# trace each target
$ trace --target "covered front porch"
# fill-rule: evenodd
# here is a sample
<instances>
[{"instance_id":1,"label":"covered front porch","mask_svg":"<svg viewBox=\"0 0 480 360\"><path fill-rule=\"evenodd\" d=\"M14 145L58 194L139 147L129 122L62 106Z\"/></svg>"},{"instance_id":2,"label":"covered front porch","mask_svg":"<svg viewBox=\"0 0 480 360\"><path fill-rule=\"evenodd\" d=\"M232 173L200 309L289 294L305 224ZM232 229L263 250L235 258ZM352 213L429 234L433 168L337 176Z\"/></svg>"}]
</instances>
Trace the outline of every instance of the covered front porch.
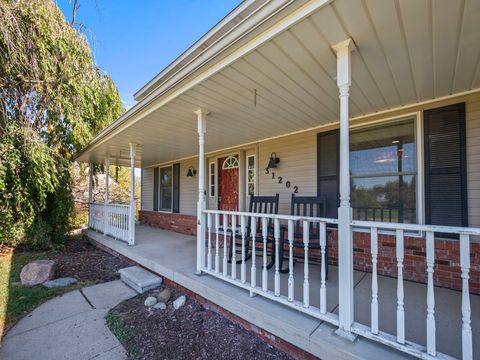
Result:
<instances>
[{"instance_id":1,"label":"covered front porch","mask_svg":"<svg viewBox=\"0 0 480 360\"><path fill-rule=\"evenodd\" d=\"M196 262L196 237L137 224L135 231L136 246L128 246L128 244L90 229L84 232L90 239L138 263L142 266L171 280L246 321L288 342L321 358L335 358L354 356L358 358L381 359L405 358L407 354L396 351L379 343L360 337L352 342L335 335L336 326L261 296L250 297L250 291L210 276L195 276ZM451 330L462 326L462 293L457 291L435 287L435 309L437 349L441 353L457 358L461 357L461 333ZM406 341L426 346L426 330L425 315L427 292L427 285L404 281ZM397 279L378 275L378 309L379 331L392 334L396 332L397 300L396 302ZM371 327L371 305L372 273L354 271L355 323ZM330 264L328 279L326 283L326 308L328 313L338 314L338 268ZM311 308L320 308L321 267L312 263L309 267L309 298ZM294 282L295 297L303 297L304 264L300 262L295 265ZM289 274L280 274L280 295L287 297L288 291ZM477 314L480 310L480 296L472 295L471 300L472 313ZM275 267L268 270L268 291L272 292L274 287ZM479 346L480 328L473 326L474 348ZM228 278L241 284L241 279L231 279L232 266L228 263ZM260 265L257 269L257 278L261 278L262 269ZM241 264L237 264L237 273L241 275ZM251 281L251 273L247 272L247 282ZM249 270L252 261L245 262ZM261 255L255 261L261 262Z\"/></svg>"},{"instance_id":2,"label":"covered front porch","mask_svg":"<svg viewBox=\"0 0 480 360\"><path fill-rule=\"evenodd\" d=\"M467 0L461 8L454 2L435 2L429 7L419 2L395 3L336 0L289 1L273 1L245 18L240 9L228 27L222 22L212 31L218 35L202 49L202 40L138 93L136 105L96 137L77 158L81 162L130 165L132 172L131 205L119 206L107 202L90 206L89 227L107 236L87 230L99 242L186 287L246 320L324 359L336 354L372 357L367 347L384 350L378 358L409 354L423 359L478 356L479 224L480 115L478 61L471 54L479 45L474 16L480 12L477 2ZM189 219L188 231L196 238L134 225L134 168L142 167L142 213L166 228L180 228L179 222ZM323 212L293 214L294 195L321 198ZM254 197L277 197L276 211L247 210L247 205ZM236 238L237 265L228 262L232 233ZM462 14L456 22L446 20L453 13ZM221 173L236 186L227 187ZM230 25L241 20L231 33ZM274 254L273 267L266 267ZM447 286L458 291L442 289L436 286Z\"/></svg>"}]
</instances>

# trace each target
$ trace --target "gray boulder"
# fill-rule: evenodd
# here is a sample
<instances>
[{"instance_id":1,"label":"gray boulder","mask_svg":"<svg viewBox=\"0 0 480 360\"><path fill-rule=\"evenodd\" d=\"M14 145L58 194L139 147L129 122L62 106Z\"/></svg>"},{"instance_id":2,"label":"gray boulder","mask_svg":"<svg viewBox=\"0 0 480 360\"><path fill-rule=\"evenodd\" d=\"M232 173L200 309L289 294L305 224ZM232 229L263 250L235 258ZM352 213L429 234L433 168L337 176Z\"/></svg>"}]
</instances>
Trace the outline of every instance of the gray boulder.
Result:
<instances>
[{"instance_id":1,"label":"gray boulder","mask_svg":"<svg viewBox=\"0 0 480 360\"><path fill-rule=\"evenodd\" d=\"M48 288L53 288L70 286L75 284L79 281L77 279L70 277L63 277L65 278L60 278L52 280L46 281L43 285Z\"/></svg>"},{"instance_id":2,"label":"gray boulder","mask_svg":"<svg viewBox=\"0 0 480 360\"><path fill-rule=\"evenodd\" d=\"M156 297L150 296L146 298L144 304L146 307L150 307L154 306L157 302L157 301Z\"/></svg>"},{"instance_id":3,"label":"gray boulder","mask_svg":"<svg viewBox=\"0 0 480 360\"><path fill-rule=\"evenodd\" d=\"M32 287L41 284L47 281L52 279L54 275L55 262L51 260L36 260L29 263L22 268L20 276L21 281L22 285Z\"/></svg>"},{"instance_id":4,"label":"gray boulder","mask_svg":"<svg viewBox=\"0 0 480 360\"><path fill-rule=\"evenodd\" d=\"M162 302L160 302L156 303L153 307L154 309L161 310L165 310L166 308L166 304Z\"/></svg>"},{"instance_id":5,"label":"gray boulder","mask_svg":"<svg viewBox=\"0 0 480 360\"><path fill-rule=\"evenodd\" d=\"M171 292L169 289L165 289L161 291L157 296L158 301L163 303L167 303L169 300L171 296Z\"/></svg>"},{"instance_id":6,"label":"gray boulder","mask_svg":"<svg viewBox=\"0 0 480 360\"><path fill-rule=\"evenodd\" d=\"M180 296L180 297L176 299L173 303L174 309L177 310L184 305L186 301L186 297L184 296Z\"/></svg>"}]
</instances>

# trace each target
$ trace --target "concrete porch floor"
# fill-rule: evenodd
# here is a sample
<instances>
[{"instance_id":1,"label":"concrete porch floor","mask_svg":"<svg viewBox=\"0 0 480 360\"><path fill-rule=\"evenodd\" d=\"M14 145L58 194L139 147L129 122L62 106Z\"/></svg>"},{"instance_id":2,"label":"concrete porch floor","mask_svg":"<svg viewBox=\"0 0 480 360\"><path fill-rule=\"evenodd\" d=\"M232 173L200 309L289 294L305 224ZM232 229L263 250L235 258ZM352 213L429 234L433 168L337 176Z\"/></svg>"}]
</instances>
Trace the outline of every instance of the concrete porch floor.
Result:
<instances>
[{"instance_id":1,"label":"concrete porch floor","mask_svg":"<svg viewBox=\"0 0 480 360\"><path fill-rule=\"evenodd\" d=\"M206 299L253 324L323 359L343 358L374 359L384 359L409 358L406 354L372 341L359 337L353 343L334 335L335 327L298 311L259 296L252 298L247 291L210 276L195 276L196 250L196 237L189 236L150 227L139 225L136 229L136 245L130 247L125 242L119 241L91 230L86 230L85 234L92 239L124 256L198 294ZM461 358L461 292L435 287L435 309L437 338L437 350L454 357ZM404 281L406 339L424 345L426 341L426 285ZM396 330L396 279L378 276L379 298L379 320L380 330L394 334ZM355 271L355 322L370 326L371 274ZM480 296L471 295L472 322L474 357L480 359ZM338 283L337 268L330 265L327 286L327 311L338 312ZM316 307L319 303L319 266L310 265L310 304ZM303 263L295 265L295 299L302 300ZM287 294L287 274L282 274L281 289L282 296ZM257 285L261 280L261 258L257 257ZM273 289L273 277L274 271L272 267L269 271L269 289ZM250 271L250 261L247 265L248 278ZM239 264L237 270L237 279L240 275Z\"/></svg>"}]
</instances>

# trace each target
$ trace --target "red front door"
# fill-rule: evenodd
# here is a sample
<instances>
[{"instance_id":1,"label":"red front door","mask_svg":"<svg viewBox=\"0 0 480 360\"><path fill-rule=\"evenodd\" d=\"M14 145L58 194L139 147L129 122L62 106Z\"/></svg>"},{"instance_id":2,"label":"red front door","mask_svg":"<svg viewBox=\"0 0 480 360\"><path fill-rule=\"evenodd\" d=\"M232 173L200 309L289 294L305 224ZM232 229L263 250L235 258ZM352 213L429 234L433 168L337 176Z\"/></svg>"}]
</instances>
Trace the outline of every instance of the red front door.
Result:
<instances>
[{"instance_id":1,"label":"red front door","mask_svg":"<svg viewBox=\"0 0 480 360\"><path fill-rule=\"evenodd\" d=\"M218 163L219 174L218 181L218 187L219 191L218 196L218 210L238 211L238 194L239 172L239 166L238 155L219 158Z\"/></svg>"}]
</instances>

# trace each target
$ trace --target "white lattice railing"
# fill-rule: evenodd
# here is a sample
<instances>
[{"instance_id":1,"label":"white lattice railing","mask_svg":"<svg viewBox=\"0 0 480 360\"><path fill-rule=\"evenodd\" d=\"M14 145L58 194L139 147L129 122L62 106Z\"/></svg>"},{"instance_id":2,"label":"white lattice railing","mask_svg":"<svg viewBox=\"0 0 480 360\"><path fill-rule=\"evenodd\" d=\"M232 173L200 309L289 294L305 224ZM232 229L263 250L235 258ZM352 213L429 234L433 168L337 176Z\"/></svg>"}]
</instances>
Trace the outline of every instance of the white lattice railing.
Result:
<instances>
[{"instance_id":1,"label":"white lattice railing","mask_svg":"<svg viewBox=\"0 0 480 360\"><path fill-rule=\"evenodd\" d=\"M135 229L130 229L130 205L116 204L90 203L89 206L89 227L106 235L110 235L114 238L129 242L131 239L131 235L130 231Z\"/></svg>"},{"instance_id":2,"label":"white lattice railing","mask_svg":"<svg viewBox=\"0 0 480 360\"><path fill-rule=\"evenodd\" d=\"M440 226L389 223L358 221L353 221L352 225L355 231L370 231L372 274L371 325L367 326L363 324L354 323L353 330L357 334L391 346L415 356L422 358L448 358L448 356L437 351L436 338L435 304L434 285L435 245L435 233L459 235L460 262L462 283L462 294L461 309L449 309L453 311L458 310L462 315L462 329L451 329L452 334L461 330L462 342L462 359L473 359L473 349L471 323L471 314L469 284L470 258L470 245L471 237L480 235L480 229ZM426 347L408 340L405 330L405 310L404 305L405 301L403 273L404 251L404 240L407 233L424 234L426 253L427 295L426 301L427 307L425 316L426 326ZM378 231L389 231L394 233L396 238L397 293L396 324L396 335L379 331L377 259L378 255Z\"/></svg>"},{"instance_id":3,"label":"white lattice railing","mask_svg":"<svg viewBox=\"0 0 480 360\"><path fill-rule=\"evenodd\" d=\"M257 294L296 309L309 315L338 326L338 315L327 311L326 264L326 248L327 224L336 224L336 219L327 219L282 215L273 215L211 210L205 210L207 221L207 232L206 265L202 271L213 276L245 289L249 291L251 295ZM294 261L294 241L298 243L298 239L294 239L294 227L299 224L304 229L302 238L304 259L303 269L298 267L303 275L301 293L295 294ZM310 290L310 281L311 264L309 260L309 249L313 241L317 242L320 256L320 268L315 267L319 274L320 281L318 293L313 294ZM288 248L288 272L286 292L282 292L279 255L279 243L281 239L281 231L287 234L284 242ZM269 273L267 269L268 257L268 242L274 243L273 249L275 260L273 268L273 286L269 282ZM232 260L230 264L228 259L230 254L229 243L233 231L241 241L239 258L234 240L231 248ZM251 256L247 270L246 240L250 241ZM317 230L313 240L309 233L312 224L316 224ZM261 262L257 265L257 251L260 251ZM316 302L319 306L312 306L313 296L317 297ZM240 264L239 269L240 274L237 274L237 260ZM246 234L249 227L251 232Z\"/></svg>"},{"instance_id":4,"label":"white lattice railing","mask_svg":"<svg viewBox=\"0 0 480 360\"><path fill-rule=\"evenodd\" d=\"M336 219L313 218L283 215L272 215L212 210L203 210L206 217L206 243L205 265L202 271L213 276L250 291L251 295L257 294L288 306L337 326L339 322L339 315L327 311L326 267L325 263L327 224L338 224ZM480 229L358 221L353 221L351 225L354 232L369 232L372 270L371 299L371 321L368 325L354 322L351 331L356 334L393 347L416 357L427 359L436 358L446 359L451 357L437 351L435 328L435 298L434 293L435 233L459 235L460 259L462 286L462 302L460 311L462 315L462 325L461 330L463 359L473 359L473 351L469 286L470 256L470 237L480 235ZM426 324L426 346L418 344L410 340L405 332L404 283L403 277L404 237L413 234L425 234L427 291L425 320ZM378 297L379 290L377 269L378 247L378 233L384 231L391 232L396 238L397 293L396 299L390 299L396 302L396 335L379 330L379 301L387 301ZM308 256L312 240L309 231L313 223L319 225L318 240L321 260L319 273L319 292L314 294L310 291L311 279L310 275L311 263ZM303 275L302 291L296 295L294 283L294 240L294 226L300 222L302 231L304 260L303 269L297 268ZM279 244L281 240L281 232L287 233L284 244L288 249L288 271L287 286L281 287ZM269 274L267 268L267 243L272 236L274 245L272 251L275 257L273 285L269 284ZM229 244L233 231L240 242L240 258L237 259L236 241ZM247 262L246 254L247 240L251 249L251 260ZM311 301L313 296L318 296L318 306L312 306ZM230 250L233 257L232 262L228 261ZM257 265L257 254L261 261Z\"/></svg>"}]
</instances>

